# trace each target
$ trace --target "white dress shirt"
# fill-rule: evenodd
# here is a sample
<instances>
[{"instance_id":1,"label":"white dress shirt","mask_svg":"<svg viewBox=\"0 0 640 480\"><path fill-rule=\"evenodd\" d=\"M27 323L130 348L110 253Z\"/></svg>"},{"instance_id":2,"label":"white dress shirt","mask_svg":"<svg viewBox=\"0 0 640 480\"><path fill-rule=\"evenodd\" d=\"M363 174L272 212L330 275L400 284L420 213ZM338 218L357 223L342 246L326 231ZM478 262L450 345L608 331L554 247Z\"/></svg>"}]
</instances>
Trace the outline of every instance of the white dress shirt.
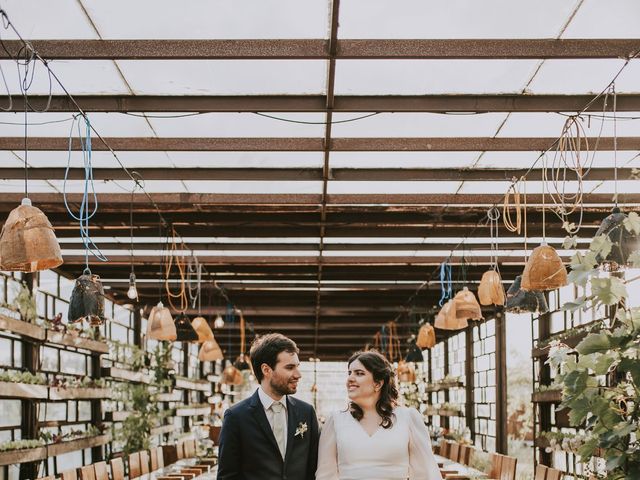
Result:
<instances>
[{"instance_id":1,"label":"white dress shirt","mask_svg":"<svg viewBox=\"0 0 640 480\"><path fill-rule=\"evenodd\" d=\"M271 409L271 405L277 401L268 395L260 386L258 389L258 394L261 402L265 411L266 416L270 425L273 431L273 412ZM287 398L285 394L280 401L284 407L285 417L285 442L284 447L286 452L287 441L288 423Z\"/></svg>"}]
</instances>

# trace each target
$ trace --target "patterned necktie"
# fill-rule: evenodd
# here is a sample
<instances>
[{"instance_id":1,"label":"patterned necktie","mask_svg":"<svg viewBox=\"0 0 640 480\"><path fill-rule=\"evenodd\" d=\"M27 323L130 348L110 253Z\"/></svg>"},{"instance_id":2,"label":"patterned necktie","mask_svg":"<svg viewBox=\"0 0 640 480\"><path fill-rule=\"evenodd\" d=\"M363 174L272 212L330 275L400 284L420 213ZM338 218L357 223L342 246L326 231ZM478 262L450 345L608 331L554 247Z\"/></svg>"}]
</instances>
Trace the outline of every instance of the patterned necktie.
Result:
<instances>
[{"instance_id":1,"label":"patterned necktie","mask_svg":"<svg viewBox=\"0 0 640 480\"><path fill-rule=\"evenodd\" d=\"M285 409L282 403L278 402L274 402L270 407L273 413L273 432L278 445L280 451L283 458L285 457Z\"/></svg>"}]
</instances>

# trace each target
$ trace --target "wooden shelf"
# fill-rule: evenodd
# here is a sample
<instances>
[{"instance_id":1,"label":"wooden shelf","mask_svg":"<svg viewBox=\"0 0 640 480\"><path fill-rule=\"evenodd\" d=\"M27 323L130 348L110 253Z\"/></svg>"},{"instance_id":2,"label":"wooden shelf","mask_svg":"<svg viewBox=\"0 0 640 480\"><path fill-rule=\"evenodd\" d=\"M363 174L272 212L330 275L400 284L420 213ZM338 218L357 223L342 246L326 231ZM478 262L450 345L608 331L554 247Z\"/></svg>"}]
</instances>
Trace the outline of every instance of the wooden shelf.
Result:
<instances>
[{"instance_id":1,"label":"wooden shelf","mask_svg":"<svg viewBox=\"0 0 640 480\"><path fill-rule=\"evenodd\" d=\"M176 416L182 417L186 416L190 416L207 415L211 412L211 408L208 406L202 406L192 407L186 406L184 407L178 407L176 410Z\"/></svg>"},{"instance_id":2,"label":"wooden shelf","mask_svg":"<svg viewBox=\"0 0 640 480\"><path fill-rule=\"evenodd\" d=\"M49 390L49 400L62 400L85 399L102 399L111 397L112 393L111 389L107 388L69 388L51 387Z\"/></svg>"},{"instance_id":3,"label":"wooden shelf","mask_svg":"<svg viewBox=\"0 0 640 480\"><path fill-rule=\"evenodd\" d=\"M13 398L36 399L47 399L48 395L48 388L46 385L42 385L7 382L0 382L0 398Z\"/></svg>"},{"instance_id":4,"label":"wooden shelf","mask_svg":"<svg viewBox=\"0 0 640 480\"><path fill-rule=\"evenodd\" d=\"M545 390L547 391L535 392L532 395L532 403L560 403L562 400L562 394L561 390Z\"/></svg>"},{"instance_id":5,"label":"wooden shelf","mask_svg":"<svg viewBox=\"0 0 640 480\"><path fill-rule=\"evenodd\" d=\"M581 331L576 334L566 338L560 340L561 343L566 345L571 348L575 348L586 336L593 332L585 331ZM548 356L549 344L544 347L532 349L532 358L542 358Z\"/></svg>"},{"instance_id":6,"label":"wooden shelf","mask_svg":"<svg viewBox=\"0 0 640 480\"><path fill-rule=\"evenodd\" d=\"M180 378L176 378L176 383L175 388L191 390L209 392L211 391L211 383L206 380L199 380Z\"/></svg>"},{"instance_id":7,"label":"wooden shelf","mask_svg":"<svg viewBox=\"0 0 640 480\"><path fill-rule=\"evenodd\" d=\"M105 412L105 421L112 422L121 422L123 421L131 415L131 412L123 411L116 411L114 412Z\"/></svg>"},{"instance_id":8,"label":"wooden shelf","mask_svg":"<svg viewBox=\"0 0 640 480\"><path fill-rule=\"evenodd\" d=\"M47 456L50 457L57 456L62 454L94 447L104 445L111 441L111 436L107 434L91 437L87 437L69 441L62 442L58 444L51 444L47 446Z\"/></svg>"},{"instance_id":9,"label":"wooden shelf","mask_svg":"<svg viewBox=\"0 0 640 480\"><path fill-rule=\"evenodd\" d=\"M455 388L464 388L464 384L461 382L449 382L447 383L441 383L429 385L426 386L425 391L430 393L434 392L443 391L449 390Z\"/></svg>"},{"instance_id":10,"label":"wooden shelf","mask_svg":"<svg viewBox=\"0 0 640 480\"><path fill-rule=\"evenodd\" d=\"M0 330L6 330L16 334L22 335L22 336L41 341L45 339L46 335L45 329L37 325L20 320L14 319L10 317L0 314Z\"/></svg>"},{"instance_id":11,"label":"wooden shelf","mask_svg":"<svg viewBox=\"0 0 640 480\"><path fill-rule=\"evenodd\" d=\"M172 392L156 394L156 400L159 402L181 402L183 399L183 395L181 391L172 391Z\"/></svg>"},{"instance_id":12,"label":"wooden shelf","mask_svg":"<svg viewBox=\"0 0 640 480\"><path fill-rule=\"evenodd\" d=\"M150 375L143 372L135 372L128 370L116 367L102 367L102 376L112 378L116 380L121 380L136 383L141 383L150 384L151 380Z\"/></svg>"},{"instance_id":13,"label":"wooden shelf","mask_svg":"<svg viewBox=\"0 0 640 480\"><path fill-rule=\"evenodd\" d=\"M105 354L109 353L109 347L107 343L67 333L58 332L51 330L46 330L46 342L68 346L91 351L98 353Z\"/></svg>"},{"instance_id":14,"label":"wooden shelf","mask_svg":"<svg viewBox=\"0 0 640 480\"><path fill-rule=\"evenodd\" d=\"M43 447L39 447L28 449L16 450L0 452L0 466L24 463L45 460L47 457L47 447L41 446Z\"/></svg>"},{"instance_id":15,"label":"wooden shelf","mask_svg":"<svg viewBox=\"0 0 640 480\"><path fill-rule=\"evenodd\" d=\"M160 435L174 431L176 427L175 426L175 425L170 424L172 425L165 425L158 427L152 428L150 432L151 436L155 436Z\"/></svg>"}]
</instances>

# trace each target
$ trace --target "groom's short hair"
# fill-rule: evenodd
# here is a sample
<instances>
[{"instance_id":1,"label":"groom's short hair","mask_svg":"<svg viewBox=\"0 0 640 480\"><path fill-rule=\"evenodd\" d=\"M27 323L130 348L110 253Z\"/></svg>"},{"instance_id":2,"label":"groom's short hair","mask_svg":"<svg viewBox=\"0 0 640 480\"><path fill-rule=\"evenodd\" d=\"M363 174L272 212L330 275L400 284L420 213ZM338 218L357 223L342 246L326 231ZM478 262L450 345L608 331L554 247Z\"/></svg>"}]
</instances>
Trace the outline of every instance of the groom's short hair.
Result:
<instances>
[{"instance_id":1,"label":"groom's short hair","mask_svg":"<svg viewBox=\"0 0 640 480\"><path fill-rule=\"evenodd\" d=\"M250 351L250 356L253 372L259 384L264 376L261 369L261 365L265 363L275 370L278 355L282 352L299 354L299 350L295 342L283 335L278 333L271 333L256 337L252 344Z\"/></svg>"}]
</instances>

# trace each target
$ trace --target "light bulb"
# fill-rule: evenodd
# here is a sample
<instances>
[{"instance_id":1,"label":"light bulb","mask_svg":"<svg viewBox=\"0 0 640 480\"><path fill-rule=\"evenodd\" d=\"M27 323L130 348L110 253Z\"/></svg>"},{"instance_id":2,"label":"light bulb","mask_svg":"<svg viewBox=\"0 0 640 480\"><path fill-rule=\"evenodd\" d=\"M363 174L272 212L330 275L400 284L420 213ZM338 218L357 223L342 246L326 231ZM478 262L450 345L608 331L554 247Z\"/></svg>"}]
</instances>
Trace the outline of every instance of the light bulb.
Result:
<instances>
[{"instance_id":1,"label":"light bulb","mask_svg":"<svg viewBox=\"0 0 640 480\"><path fill-rule=\"evenodd\" d=\"M215 319L214 322L214 328L219 329L223 328L225 323L222 317L218 314Z\"/></svg>"},{"instance_id":2,"label":"light bulb","mask_svg":"<svg viewBox=\"0 0 640 480\"><path fill-rule=\"evenodd\" d=\"M133 300L138 298L138 293L137 291L135 282L136 278L134 273L133 272L130 274L129 281L129 290L128 288L127 294L128 298Z\"/></svg>"}]
</instances>

